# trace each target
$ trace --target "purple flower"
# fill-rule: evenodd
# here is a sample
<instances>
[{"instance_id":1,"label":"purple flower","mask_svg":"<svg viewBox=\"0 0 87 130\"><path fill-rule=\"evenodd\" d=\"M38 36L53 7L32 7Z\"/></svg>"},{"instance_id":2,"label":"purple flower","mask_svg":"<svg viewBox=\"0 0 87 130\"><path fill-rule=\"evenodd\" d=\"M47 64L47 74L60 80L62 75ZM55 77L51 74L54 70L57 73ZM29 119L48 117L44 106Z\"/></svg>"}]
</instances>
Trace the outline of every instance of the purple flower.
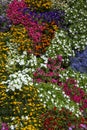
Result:
<instances>
[{"instance_id":1,"label":"purple flower","mask_svg":"<svg viewBox=\"0 0 87 130\"><path fill-rule=\"evenodd\" d=\"M84 124L80 124L80 127L85 128L87 130L87 126Z\"/></svg>"},{"instance_id":2,"label":"purple flower","mask_svg":"<svg viewBox=\"0 0 87 130\"><path fill-rule=\"evenodd\" d=\"M87 46L86 49L82 51L78 51L76 52L76 56L75 57L71 57L70 60L71 64L70 65L73 70L78 71L82 73L87 73Z\"/></svg>"},{"instance_id":3,"label":"purple flower","mask_svg":"<svg viewBox=\"0 0 87 130\"><path fill-rule=\"evenodd\" d=\"M70 128L67 130L73 130L72 127L68 127Z\"/></svg>"},{"instance_id":4,"label":"purple flower","mask_svg":"<svg viewBox=\"0 0 87 130\"><path fill-rule=\"evenodd\" d=\"M23 11L23 15L27 14L31 15L34 20L39 21L37 20L44 22L49 22L50 23L54 21L56 25L60 26L61 27L65 25L64 21L65 23L64 18L65 14L64 11L60 10L55 10L44 12L42 12L38 13L40 12L31 11L31 9L29 8L24 8Z\"/></svg>"},{"instance_id":5,"label":"purple flower","mask_svg":"<svg viewBox=\"0 0 87 130\"><path fill-rule=\"evenodd\" d=\"M0 32L5 32L9 30L12 24L12 22L5 16L1 15L0 18Z\"/></svg>"},{"instance_id":6,"label":"purple flower","mask_svg":"<svg viewBox=\"0 0 87 130\"><path fill-rule=\"evenodd\" d=\"M74 125L68 128L70 129L67 130L74 130L72 129L76 127Z\"/></svg>"}]
</instances>

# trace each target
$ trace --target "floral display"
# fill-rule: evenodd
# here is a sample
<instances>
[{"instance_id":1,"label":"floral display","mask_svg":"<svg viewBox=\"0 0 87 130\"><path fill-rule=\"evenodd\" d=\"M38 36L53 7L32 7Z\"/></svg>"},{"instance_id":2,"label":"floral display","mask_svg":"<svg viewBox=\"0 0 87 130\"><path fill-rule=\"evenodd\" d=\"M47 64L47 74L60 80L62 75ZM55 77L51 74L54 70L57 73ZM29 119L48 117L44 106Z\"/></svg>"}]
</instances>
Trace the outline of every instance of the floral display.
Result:
<instances>
[{"instance_id":1,"label":"floral display","mask_svg":"<svg viewBox=\"0 0 87 130\"><path fill-rule=\"evenodd\" d=\"M74 115L73 114L73 113L68 110L64 108L62 108L62 109L58 111L56 107L54 107L54 109L47 111L46 114L44 114L41 116L43 124L43 129L51 130L58 129L64 130L62 129L67 130L68 130L68 127L72 125L71 124L75 126L74 128L78 127L75 125L77 122L80 123L79 120L81 119L79 119ZM75 122L75 124L73 124L72 123L74 120Z\"/></svg>"},{"instance_id":2,"label":"floral display","mask_svg":"<svg viewBox=\"0 0 87 130\"><path fill-rule=\"evenodd\" d=\"M11 26L11 21L4 16L0 16L0 32L3 32L8 31Z\"/></svg>"},{"instance_id":3,"label":"floral display","mask_svg":"<svg viewBox=\"0 0 87 130\"><path fill-rule=\"evenodd\" d=\"M35 0L37 1L31 0L25 0L25 3L28 4L28 5L32 10L43 11L50 9L51 5L52 2L49 0L39 0L41 1Z\"/></svg>"},{"instance_id":4,"label":"floral display","mask_svg":"<svg viewBox=\"0 0 87 130\"><path fill-rule=\"evenodd\" d=\"M9 130L8 125L6 123L2 123L1 126L1 130Z\"/></svg>"},{"instance_id":5,"label":"floral display","mask_svg":"<svg viewBox=\"0 0 87 130\"><path fill-rule=\"evenodd\" d=\"M40 13L35 11L35 12L30 10L29 8L24 8L23 13L24 14L30 14L28 15L33 16L33 19L37 21L44 22L49 22L47 23L55 22L55 23L59 28L59 26L62 27L64 23L64 11L62 10L54 10L50 11L40 12ZM48 18L48 16L49 16L49 17Z\"/></svg>"},{"instance_id":6,"label":"floral display","mask_svg":"<svg viewBox=\"0 0 87 130\"><path fill-rule=\"evenodd\" d=\"M87 73L87 58L86 60L87 56L87 48L86 46L85 50L81 51L77 51L75 57L71 57L70 62L71 60L71 67L76 71L80 71L82 73Z\"/></svg>"},{"instance_id":7,"label":"floral display","mask_svg":"<svg viewBox=\"0 0 87 130\"><path fill-rule=\"evenodd\" d=\"M8 4L12 1L10 0L1 0L0 3L0 15L4 14L2 15L6 16L6 9L8 6Z\"/></svg>"},{"instance_id":8,"label":"floral display","mask_svg":"<svg viewBox=\"0 0 87 130\"><path fill-rule=\"evenodd\" d=\"M68 21L67 23L69 28L68 33L69 37L71 38L72 48L72 49L80 51L80 50L84 50L87 45L87 36L86 38L87 30L86 31L87 23L87 16L85 12L86 12L87 6L86 7L87 1L85 1L81 0L80 2L76 0L70 1L72 0L68 0L69 5L70 7L64 11L66 11L66 21Z\"/></svg>"},{"instance_id":9,"label":"floral display","mask_svg":"<svg viewBox=\"0 0 87 130\"><path fill-rule=\"evenodd\" d=\"M77 84L75 80L73 79L68 79L64 85L63 88L65 92L65 94L69 96L71 99L72 100L76 102L77 103L79 103L80 107L84 108L83 109L87 108L87 98L86 100L87 94L84 92L86 91L84 91L80 88L79 88L75 85ZM71 84L72 87L70 87Z\"/></svg>"},{"instance_id":10,"label":"floral display","mask_svg":"<svg viewBox=\"0 0 87 130\"><path fill-rule=\"evenodd\" d=\"M52 4L51 3L51 8L56 9L66 9L68 6L68 0L51 0Z\"/></svg>"},{"instance_id":11,"label":"floral display","mask_svg":"<svg viewBox=\"0 0 87 130\"><path fill-rule=\"evenodd\" d=\"M83 130L87 130L87 63L87 55L87 17L86 13L87 7L87 0L61 0L10 0L1 0L0 3L0 130Z\"/></svg>"},{"instance_id":12,"label":"floral display","mask_svg":"<svg viewBox=\"0 0 87 130\"><path fill-rule=\"evenodd\" d=\"M36 128L41 126L37 126L40 125L39 120L37 120L37 119L41 113L45 110L45 107L40 101L37 94L37 89L35 87L31 86L24 86L21 90L15 89L15 91L11 90L6 92L5 90L6 86L3 86L1 83L0 86L1 91L0 95L2 100L2 102L0 102L0 115L4 115L1 118L1 120L8 123L8 122L12 122L11 127L16 127L16 129L23 129L22 127L26 126L27 125L32 125L32 123L34 124ZM17 125L18 123L18 127Z\"/></svg>"}]
</instances>

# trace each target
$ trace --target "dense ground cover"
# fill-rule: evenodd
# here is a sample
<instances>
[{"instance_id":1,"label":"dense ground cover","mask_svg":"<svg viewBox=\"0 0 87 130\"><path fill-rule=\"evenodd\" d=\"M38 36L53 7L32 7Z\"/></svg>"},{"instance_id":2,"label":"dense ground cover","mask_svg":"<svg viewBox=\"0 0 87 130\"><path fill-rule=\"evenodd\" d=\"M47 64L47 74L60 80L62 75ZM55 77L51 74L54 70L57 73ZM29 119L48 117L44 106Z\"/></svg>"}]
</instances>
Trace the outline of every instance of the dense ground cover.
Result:
<instances>
[{"instance_id":1,"label":"dense ground cover","mask_svg":"<svg viewBox=\"0 0 87 130\"><path fill-rule=\"evenodd\" d=\"M35 0L13 0L3 1L1 0L0 3L0 126L0 130L74 130L78 130L83 129L87 130L87 1L85 0L61 0Z\"/></svg>"}]
</instances>

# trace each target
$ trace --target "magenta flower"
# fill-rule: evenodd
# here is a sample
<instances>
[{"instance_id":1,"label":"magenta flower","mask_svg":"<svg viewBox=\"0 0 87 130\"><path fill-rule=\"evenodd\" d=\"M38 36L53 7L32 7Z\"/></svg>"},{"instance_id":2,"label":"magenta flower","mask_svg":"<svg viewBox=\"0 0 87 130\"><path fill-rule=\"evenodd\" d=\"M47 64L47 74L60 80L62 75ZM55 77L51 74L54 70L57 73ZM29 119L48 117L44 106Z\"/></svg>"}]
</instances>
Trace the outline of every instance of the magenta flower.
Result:
<instances>
[{"instance_id":1,"label":"magenta flower","mask_svg":"<svg viewBox=\"0 0 87 130\"><path fill-rule=\"evenodd\" d=\"M86 129L87 130L87 125L85 124L80 124L80 127Z\"/></svg>"},{"instance_id":2,"label":"magenta flower","mask_svg":"<svg viewBox=\"0 0 87 130\"><path fill-rule=\"evenodd\" d=\"M87 99L85 99L84 98L83 103L84 108L87 108Z\"/></svg>"},{"instance_id":3,"label":"magenta flower","mask_svg":"<svg viewBox=\"0 0 87 130\"><path fill-rule=\"evenodd\" d=\"M20 2L17 0L13 0L8 6L7 13L7 17L11 20L13 20L11 21L15 24L20 24L21 21L23 16L22 11L26 6L27 8L27 6L24 2L24 0L21 0Z\"/></svg>"},{"instance_id":4,"label":"magenta flower","mask_svg":"<svg viewBox=\"0 0 87 130\"><path fill-rule=\"evenodd\" d=\"M75 95L73 97L73 101L76 101L74 102L80 103L81 101L81 96Z\"/></svg>"},{"instance_id":5,"label":"magenta flower","mask_svg":"<svg viewBox=\"0 0 87 130\"><path fill-rule=\"evenodd\" d=\"M56 83L59 82L55 79L52 79L51 81L52 83Z\"/></svg>"},{"instance_id":6,"label":"magenta flower","mask_svg":"<svg viewBox=\"0 0 87 130\"><path fill-rule=\"evenodd\" d=\"M48 59L47 68L43 69L44 68L39 68L35 71L37 72L34 72L34 81L37 81L35 82L39 81L38 82L41 81L41 80L38 80L38 78L42 79L42 83L43 82L47 83L48 82L55 83L59 85L60 83L62 85L60 81L59 83L59 77L60 79L59 75L59 71L61 68L61 61L59 58L62 58L61 57L60 55L58 59L58 56L57 58L54 59L50 58Z\"/></svg>"},{"instance_id":7,"label":"magenta flower","mask_svg":"<svg viewBox=\"0 0 87 130\"><path fill-rule=\"evenodd\" d=\"M75 79L71 78L70 78L67 80L66 81L63 85L63 89L66 94L67 95L71 98L70 99L77 103L79 103L80 107L80 109L85 110L83 109L87 108L87 95L83 89L77 87L77 84ZM86 98L86 99L85 100L85 98Z\"/></svg>"},{"instance_id":8,"label":"magenta flower","mask_svg":"<svg viewBox=\"0 0 87 130\"><path fill-rule=\"evenodd\" d=\"M60 55L58 55L58 59L61 63L62 61L62 56Z\"/></svg>"},{"instance_id":9,"label":"magenta flower","mask_svg":"<svg viewBox=\"0 0 87 130\"><path fill-rule=\"evenodd\" d=\"M1 130L9 130L9 128L7 124L6 123L2 123L1 128Z\"/></svg>"},{"instance_id":10,"label":"magenta flower","mask_svg":"<svg viewBox=\"0 0 87 130\"><path fill-rule=\"evenodd\" d=\"M40 25L39 23L33 20L32 16L28 15L30 14L25 14L24 16L23 11L23 9L27 7L27 6L24 1L24 0L19 1L17 0L13 0L8 6L7 13L7 17L14 23L12 24L19 25L17 24L22 24L28 32L29 37L33 40L34 43L36 43L40 42L42 34L42 32L44 29L44 23Z\"/></svg>"}]
</instances>

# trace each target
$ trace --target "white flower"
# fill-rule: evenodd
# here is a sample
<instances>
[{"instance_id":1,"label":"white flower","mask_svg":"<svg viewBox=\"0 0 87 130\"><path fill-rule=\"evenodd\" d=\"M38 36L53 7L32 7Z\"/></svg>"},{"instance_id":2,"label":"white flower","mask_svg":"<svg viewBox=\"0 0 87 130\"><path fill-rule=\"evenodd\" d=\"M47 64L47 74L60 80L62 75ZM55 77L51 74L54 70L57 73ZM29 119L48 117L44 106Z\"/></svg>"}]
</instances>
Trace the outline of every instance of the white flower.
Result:
<instances>
[{"instance_id":1,"label":"white flower","mask_svg":"<svg viewBox=\"0 0 87 130\"><path fill-rule=\"evenodd\" d=\"M39 94L40 97L43 97L43 94Z\"/></svg>"},{"instance_id":2,"label":"white flower","mask_svg":"<svg viewBox=\"0 0 87 130\"><path fill-rule=\"evenodd\" d=\"M19 64L21 65L25 65L24 59L20 60Z\"/></svg>"},{"instance_id":3,"label":"white flower","mask_svg":"<svg viewBox=\"0 0 87 130\"><path fill-rule=\"evenodd\" d=\"M27 68L22 71L18 70L20 71L13 73L15 74L10 74L9 77L10 78L6 81L2 81L3 84L7 84L7 92L10 88L12 91L15 91L15 89L19 89L20 90L23 85L30 85L28 84L33 85L33 79L27 74L28 70L28 68Z\"/></svg>"},{"instance_id":4,"label":"white flower","mask_svg":"<svg viewBox=\"0 0 87 130\"><path fill-rule=\"evenodd\" d=\"M48 90L48 94L51 94L50 90L49 92Z\"/></svg>"},{"instance_id":5,"label":"white flower","mask_svg":"<svg viewBox=\"0 0 87 130\"><path fill-rule=\"evenodd\" d=\"M54 95L52 95L54 99L55 97L57 96L53 94Z\"/></svg>"},{"instance_id":6,"label":"white flower","mask_svg":"<svg viewBox=\"0 0 87 130\"><path fill-rule=\"evenodd\" d=\"M42 63L41 62L40 66L43 67L47 68L47 65Z\"/></svg>"},{"instance_id":7,"label":"white flower","mask_svg":"<svg viewBox=\"0 0 87 130\"><path fill-rule=\"evenodd\" d=\"M47 96L48 99L50 99L50 96Z\"/></svg>"},{"instance_id":8,"label":"white flower","mask_svg":"<svg viewBox=\"0 0 87 130\"><path fill-rule=\"evenodd\" d=\"M25 119L28 120L28 116L25 116Z\"/></svg>"},{"instance_id":9,"label":"white flower","mask_svg":"<svg viewBox=\"0 0 87 130\"><path fill-rule=\"evenodd\" d=\"M14 125L12 125L10 126L11 130L15 130L15 129Z\"/></svg>"},{"instance_id":10,"label":"white flower","mask_svg":"<svg viewBox=\"0 0 87 130\"><path fill-rule=\"evenodd\" d=\"M27 55L27 52L25 51L23 51L23 55Z\"/></svg>"},{"instance_id":11,"label":"white flower","mask_svg":"<svg viewBox=\"0 0 87 130\"><path fill-rule=\"evenodd\" d=\"M10 65L14 65L14 61L12 59L10 62Z\"/></svg>"}]
</instances>

